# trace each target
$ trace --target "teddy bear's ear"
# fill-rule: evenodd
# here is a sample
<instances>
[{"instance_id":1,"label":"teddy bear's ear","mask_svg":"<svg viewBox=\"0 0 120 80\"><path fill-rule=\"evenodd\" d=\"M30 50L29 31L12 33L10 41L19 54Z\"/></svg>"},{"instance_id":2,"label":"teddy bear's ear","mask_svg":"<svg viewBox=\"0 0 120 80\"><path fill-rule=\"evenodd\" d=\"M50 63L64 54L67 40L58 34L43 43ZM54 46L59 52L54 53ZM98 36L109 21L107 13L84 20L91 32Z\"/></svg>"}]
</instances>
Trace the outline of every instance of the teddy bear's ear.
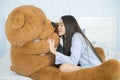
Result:
<instances>
[{"instance_id":1,"label":"teddy bear's ear","mask_svg":"<svg viewBox=\"0 0 120 80\"><path fill-rule=\"evenodd\" d=\"M24 25L25 19L24 15L21 13L16 13L13 19L13 21L12 28L16 28L14 29L20 28Z\"/></svg>"}]
</instances>

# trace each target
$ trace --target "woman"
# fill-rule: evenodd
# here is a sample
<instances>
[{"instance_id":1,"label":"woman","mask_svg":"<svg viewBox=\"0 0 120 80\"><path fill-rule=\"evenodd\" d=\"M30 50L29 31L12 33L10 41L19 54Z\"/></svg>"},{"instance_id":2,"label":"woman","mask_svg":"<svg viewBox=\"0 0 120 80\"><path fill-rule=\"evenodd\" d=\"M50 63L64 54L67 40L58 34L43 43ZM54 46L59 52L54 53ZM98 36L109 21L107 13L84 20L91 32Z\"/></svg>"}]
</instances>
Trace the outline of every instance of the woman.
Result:
<instances>
[{"instance_id":1,"label":"woman","mask_svg":"<svg viewBox=\"0 0 120 80\"><path fill-rule=\"evenodd\" d=\"M55 56L55 63L56 65L61 64L59 68L62 72L69 72L79 70L83 68L93 67L101 64L101 61L98 55L90 41L89 41L80 28L76 20L73 16L69 15L65 15L67 16L62 16L59 22L58 30L58 34L63 37L63 51L62 53L57 51L55 47L54 46L54 39L48 39L49 47L50 45L50 50ZM79 65L81 66L78 66Z\"/></svg>"}]
</instances>

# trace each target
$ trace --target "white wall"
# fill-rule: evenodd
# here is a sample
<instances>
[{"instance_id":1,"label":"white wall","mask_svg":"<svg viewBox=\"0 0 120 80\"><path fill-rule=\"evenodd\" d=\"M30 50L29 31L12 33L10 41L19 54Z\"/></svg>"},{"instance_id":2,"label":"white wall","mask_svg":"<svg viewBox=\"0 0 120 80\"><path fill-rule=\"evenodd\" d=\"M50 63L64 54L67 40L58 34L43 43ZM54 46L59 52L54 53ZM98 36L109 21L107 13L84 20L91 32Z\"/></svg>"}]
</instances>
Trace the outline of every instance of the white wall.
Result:
<instances>
[{"instance_id":1,"label":"white wall","mask_svg":"<svg viewBox=\"0 0 120 80\"><path fill-rule=\"evenodd\" d=\"M0 0L0 55L5 52L7 48L5 47L7 47L6 42L7 41L6 39L4 30L5 20L8 15L11 11L12 10L16 7L21 5L25 5L29 4L34 5L42 9L45 13L48 18L52 20L52 19L56 19L56 20L60 18L60 16L67 14L70 14L76 17L114 17L116 20L116 50L119 50L120 52L120 33L119 35L120 29L120 0Z\"/></svg>"}]
</instances>

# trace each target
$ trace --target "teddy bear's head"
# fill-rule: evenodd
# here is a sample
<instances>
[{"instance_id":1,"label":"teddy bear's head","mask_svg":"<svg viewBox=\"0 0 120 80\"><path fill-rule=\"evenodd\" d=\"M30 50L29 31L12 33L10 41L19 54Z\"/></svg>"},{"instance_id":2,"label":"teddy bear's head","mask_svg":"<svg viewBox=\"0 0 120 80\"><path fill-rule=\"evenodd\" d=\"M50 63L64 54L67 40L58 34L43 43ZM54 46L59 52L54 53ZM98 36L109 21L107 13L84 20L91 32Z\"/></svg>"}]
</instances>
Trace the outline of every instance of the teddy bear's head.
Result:
<instances>
[{"instance_id":1,"label":"teddy bear's head","mask_svg":"<svg viewBox=\"0 0 120 80\"><path fill-rule=\"evenodd\" d=\"M59 42L59 38L55 32L54 33L55 28L52 26L51 21L47 19L43 11L40 9L34 6L28 5L23 5L25 6L21 6L14 9L10 14L7 19L6 24L6 33L8 40L14 48L15 47L19 47L17 48L21 47L28 48L29 44L31 46L37 47L42 46L40 47L42 51L44 47L48 53L49 47L49 46L47 42L47 39L50 38L54 38L56 43L56 47ZM39 45L36 44L38 43Z\"/></svg>"}]
</instances>

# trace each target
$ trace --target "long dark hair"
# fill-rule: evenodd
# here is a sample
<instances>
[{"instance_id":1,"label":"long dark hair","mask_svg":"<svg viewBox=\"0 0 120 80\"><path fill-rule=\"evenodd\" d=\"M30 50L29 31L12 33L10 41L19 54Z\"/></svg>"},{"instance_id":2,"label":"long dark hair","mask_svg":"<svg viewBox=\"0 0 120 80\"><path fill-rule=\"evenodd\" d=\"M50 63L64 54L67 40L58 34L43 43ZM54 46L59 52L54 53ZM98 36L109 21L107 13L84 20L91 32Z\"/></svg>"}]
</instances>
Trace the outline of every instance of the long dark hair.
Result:
<instances>
[{"instance_id":1,"label":"long dark hair","mask_svg":"<svg viewBox=\"0 0 120 80\"><path fill-rule=\"evenodd\" d=\"M64 15L66 16L62 16L61 18L66 29L66 34L67 35L63 36L63 44L64 50L63 54L64 54L68 56L72 55L71 54L70 47L71 49L72 37L75 32L76 32L80 33L83 37L88 45L95 54L100 60L101 62L101 59L98 54L96 50L95 49L92 44L84 34L81 29L79 25L74 17L70 15Z\"/></svg>"}]
</instances>

